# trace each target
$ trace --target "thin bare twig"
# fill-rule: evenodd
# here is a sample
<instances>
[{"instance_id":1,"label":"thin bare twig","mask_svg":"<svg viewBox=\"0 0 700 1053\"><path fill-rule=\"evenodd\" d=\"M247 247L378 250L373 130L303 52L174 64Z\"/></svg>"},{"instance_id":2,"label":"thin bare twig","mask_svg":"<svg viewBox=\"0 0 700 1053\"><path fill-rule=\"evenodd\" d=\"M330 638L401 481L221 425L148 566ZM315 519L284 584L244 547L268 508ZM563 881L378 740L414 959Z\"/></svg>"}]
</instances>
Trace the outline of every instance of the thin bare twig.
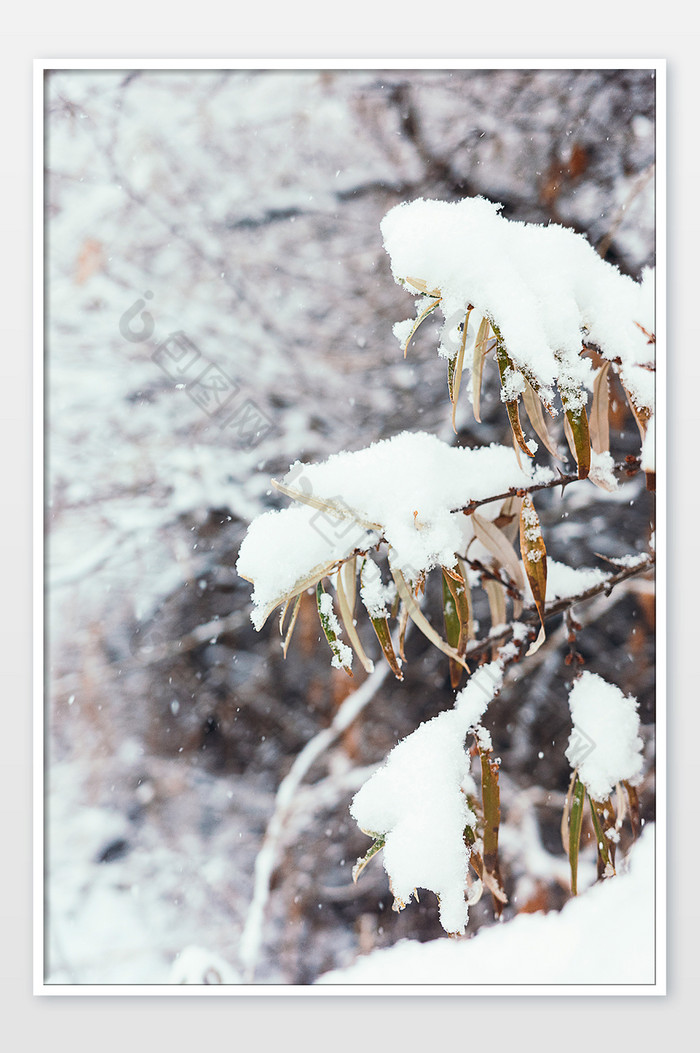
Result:
<instances>
[{"instance_id":1,"label":"thin bare twig","mask_svg":"<svg viewBox=\"0 0 700 1053\"><path fill-rule=\"evenodd\" d=\"M595 585L575 595L555 601L545 608L545 621L568 610L579 603L583 603L602 594L608 595L617 584L633 576L647 572L655 566L655 556L652 552L645 558L633 564L623 567L616 573L608 576ZM466 660L479 655L486 650L510 640L513 635L516 622L514 621L502 630L490 636L472 643L467 649L465 655ZM539 619L537 611L533 608L524 613L523 617L517 620L517 624L524 624L534 631Z\"/></svg>"},{"instance_id":2,"label":"thin bare twig","mask_svg":"<svg viewBox=\"0 0 700 1053\"><path fill-rule=\"evenodd\" d=\"M558 474L554 479L541 483L536 483L523 487L511 487L508 491L482 499L470 501L466 506L451 510L455 512L461 511L466 515L470 515L479 507L486 504L504 500L517 496L521 497L539 491L561 486L562 490L569 484L581 481L577 472L566 474L557 469ZM625 461L614 464L612 470L616 477L624 476L631 477L638 473L641 463L638 457L628 457Z\"/></svg>"}]
</instances>

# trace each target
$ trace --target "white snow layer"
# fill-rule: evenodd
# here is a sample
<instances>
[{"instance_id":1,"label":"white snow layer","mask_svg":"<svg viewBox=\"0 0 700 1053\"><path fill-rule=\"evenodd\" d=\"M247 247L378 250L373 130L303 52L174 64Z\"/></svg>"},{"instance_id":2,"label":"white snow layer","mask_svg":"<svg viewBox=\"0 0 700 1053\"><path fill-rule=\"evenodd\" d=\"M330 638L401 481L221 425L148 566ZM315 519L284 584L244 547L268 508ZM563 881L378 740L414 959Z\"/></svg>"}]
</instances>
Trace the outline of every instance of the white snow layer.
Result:
<instances>
[{"instance_id":1,"label":"white snow layer","mask_svg":"<svg viewBox=\"0 0 700 1053\"><path fill-rule=\"evenodd\" d=\"M639 735L640 722L635 698L624 695L620 689L587 670L575 682L568 698L573 726L566 755L572 767L578 769L579 776L594 800L603 801L608 799L616 783L625 780L635 783L641 775L643 762L642 751L643 743Z\"/></svg>"},{"instance_id":2,"label":"white snow layer","mask_svg":"<svg viewBox=\"0 0 700 1053\"><path fill-rule=\"evenodd\" d=\"M453 202L420 199L393 207L382 220L381 230L396 281L425 283L427 292L439 293L445 321L443 336L464 318L469 303L476 314L491 319L498 327L513 363L536 380L550 401L555 380L568 391L579 386L590 386L592 375L590 361L580 358L582 338L598 347L605 358L616 361L623 382L639 407L653 407L654 375L648 368L654 360L654 347L647 334L654 331L654 272L646 270L639 284L602 259L584 236L555 224L544 226L508 220L499 214L502 206L479 197ZM426 306L421 294L420 307Z\"/></svg>"},{"instance_id":3,"label":"white snow layer","mask_svg":"<svg viewBox=\"0 0 700 1053\"><path fill-rule=\"evenodd\" d=\"M448 933L464 933L468 918L466 894L469 850L464 840L464 828L475 826L476 818L469 808L465 791L472 786L469 756L465 749L465 738L470 729L475 727L502 683L502 666L495 662L477 669L457 697L454 709L443 713L422 724L391 751L385 763L355 795L350 810L361 829L372 836L384 837L383 859L393 894L400 906L409 903L415 890L421 888L432 891L439 897L440 922Z\"/></svg>"},{"instance_id":4,"label":"white snow layer","mask_svg":"<svg viewBox=\"0 0 700 1053\"><path fill-rule=\"evenodd\" d=\"M509 985L619 984L650 985L655 982L654 826L649 824L628 855L629 870L597 884L568 902L560 912L521 914L504 924L483 929L470 939L441 939L425 943L404 939L391 948L373 951L347 968L326 973L316 983L324 985L363 984L372 985L415 984L438 985Z\"/></svg>"},{"instance_id":5,"label":"white snow layer","mask_svg":"<svg viewBox=\"0 0 700 1053\"><path fill-rule=\"evenodd\" d=\"M411 580L439 565L454 567L456 554L463 554L473 531L468 517L457 511L471 502L554 477L550 469L520 465L512 448L494 444L477 449L452 447L426 432L405 432L358 451L338 453L319 465L293 464L283 484L324 507L303 504L265 513L253 521L240 548L237 569L242 576L254 583L252 621L259 629L274 606L322 569L348 557L356 549L366 551L382 538L390 545L390 564Z\"/></svg>"}]
</instances>

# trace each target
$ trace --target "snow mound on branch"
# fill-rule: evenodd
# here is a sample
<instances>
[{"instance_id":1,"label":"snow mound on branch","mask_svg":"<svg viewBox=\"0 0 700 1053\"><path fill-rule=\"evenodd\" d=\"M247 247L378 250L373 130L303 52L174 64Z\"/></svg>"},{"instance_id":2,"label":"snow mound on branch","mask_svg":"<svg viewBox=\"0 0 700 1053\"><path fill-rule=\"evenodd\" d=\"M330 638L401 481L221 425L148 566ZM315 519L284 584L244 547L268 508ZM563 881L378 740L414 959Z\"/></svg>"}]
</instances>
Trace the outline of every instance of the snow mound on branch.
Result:
<instances>
[{"instance_id":1,"label":"snow mound on branch","mask_svg":"<svg viewBox=\"0 0 700 1053\"><path fill-rule=\"evenodd\" d=\"M642 751L643 743L639 735L640 721L635 698L624 695L620 689L587 670L575 682L568 697L573 726L566 755L572 767L578 769L579 777L594 800L603 801L608 799L616 783L625 780L634 783L641 777L643 762Z\"/></svg>"},{"instance_id":2,"label":"snow mound on branch","mask_svg":"<svg viewBox=\"0 0 700 1053\"><path fill-rule=\"evenodd\" d=\"M342 452L315 466L295 462L282 484L306 503L262 514L252 522L240 549L236 570L254 584L252 623L259 629L270 610L288 594L325 567L347 558L355 550L366 551L383 537L390 547L390 564L411 580L439 565L454 566L456 553L463 554L473 531L468 517L458 511L469 503L536 482L547 482L554 477L550 469L519 464L512 448L494 444L476 449L452 447L426 432L404 432L355 452Z\"/></svg>"},{"instance_id":3,"label":"snow mound on branch","mask_svg":"<svg viewBox=\"0 0 700 1053\"><path fill-rule=\"evenodd\" d=\"M458 985L526 985L619 984L652 985L655 981L654 826L649 824L628 855L629 870L594 886L568 902L560 912L521 914L501 925L482 929L471 939L442 939L423 943L413 940L402 940L393 947L372 952L344 970L335 970L319 977L318 985L391 985L395 984Z\"/></svg>"},{"instance_id":4,"label":"snow mound on branch","mask_svg":"<svg viewBox=\"0 0 700 1053\"><path fill-rule=\"evenodd\" d=\"M654 273L648 270L639 284L602 259L584 236L554 224L544 226L505 219L500 213L502 206L479 197L453 202L420 199L393 207L382 220L381 229L394 277L399 283L417 281L430 293L438 292L446 322L443 335L465 316L468 305L498 325L511 359L539 384L550 401L555 380L567 388L592 385L591 362L580 357L582 338L598 347L605 358L617 362L622 380L639 407L653 407L654 375L648 368L655 355L647 333L654 330ZM421 296L421 308L430 301Z\"/></svg>"},{"instance_id":5,"label":"snow mound on branch","mask_svg":"<svg viewBox=\"0 0 700 1053\"><path fill-rule=\"evenodd\" d=\"M439 898L441 924L448 933L464 933L468 918L466 895L469 850L464 840L464 829L476 826L476 818L469 808L465 792L474 792L470 771L470 760L465 748L465 736L478 722L503 682L502 665L492 663L478 669L457 697L455 707L422 724L391 751L385 763L356 794L350 808L351 814L363 831L371 835L384 837L384 866L390 880L392 891L399 907L409 903L415 890L419 887L433 891Z\"/></svg>"}]
</instances>

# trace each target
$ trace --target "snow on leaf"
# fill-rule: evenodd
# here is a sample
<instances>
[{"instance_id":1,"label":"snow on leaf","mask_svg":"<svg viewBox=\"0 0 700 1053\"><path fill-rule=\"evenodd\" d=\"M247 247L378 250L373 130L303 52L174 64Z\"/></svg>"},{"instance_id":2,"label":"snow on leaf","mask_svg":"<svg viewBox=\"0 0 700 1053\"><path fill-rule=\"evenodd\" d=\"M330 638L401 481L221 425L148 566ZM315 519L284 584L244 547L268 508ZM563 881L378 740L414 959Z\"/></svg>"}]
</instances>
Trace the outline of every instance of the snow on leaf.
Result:
<instances>
[{"instance_id":1,"label":"snow on leaf","mask_svg":"<svg viewBox=\"0 0 700 1053\"><path fill-rule=\"evenodd\" d=\"M340 626L334 611L331 595L326 593L320 580L316 591L317 604L320 622L325 636L333 654L331 663L334 668L343 669L352 677L352 650L340 640Z\"/></svg>"},{"instance_id":2,"label":"snow on leaf","mask_svg":"<svg viewBox=\"0 0 700 1053\"><path fill-rule=\"evenodd\" d=\"M465 746L466 734L479 720L502 683L502 668L494 663L476 670L455 701L455 707L424 723L394 747L383 764L354 796L350 811L361 830L370 832L374 840L384 837L384 866L398 904L407 905L417 889L428 889L438 896L441 925L449 933L464 933L468 918L467 890L470 849L464 838L465 827L473 828L476 822L462 787L470 777L470 758Z\"/></svg>"},{"instance_id":3,"label":"snow on leaf","mask_svg":"<svg viewBox=\"0 0 700 1053\"><path fill-rule=\"evenodd\" d=\"M572 766L578 769L579 775L592 799L599 802L607 800L617 783L627 781L635 785L642 773L642 741L639 735L640 721L635 698L624 695L619 688L590 671L584 671L574 683L569 696L569 704L573 728L565 754Z\"/></svg>"},{"instance_id":4,"label":"snow on leaf","mask_svg":"<svg viewBox=\"0 0 700 1053\"><path fill-rule=\"evenodd\" d=\"M523 564L541 623L541 630L536 641L532 644L527 653L531 654L538 650L545 638L544 617L547 581L547 556L538 516L530 495L526 494L523 500L520 517L520 545Z\"/></svg>"}]
</instances>

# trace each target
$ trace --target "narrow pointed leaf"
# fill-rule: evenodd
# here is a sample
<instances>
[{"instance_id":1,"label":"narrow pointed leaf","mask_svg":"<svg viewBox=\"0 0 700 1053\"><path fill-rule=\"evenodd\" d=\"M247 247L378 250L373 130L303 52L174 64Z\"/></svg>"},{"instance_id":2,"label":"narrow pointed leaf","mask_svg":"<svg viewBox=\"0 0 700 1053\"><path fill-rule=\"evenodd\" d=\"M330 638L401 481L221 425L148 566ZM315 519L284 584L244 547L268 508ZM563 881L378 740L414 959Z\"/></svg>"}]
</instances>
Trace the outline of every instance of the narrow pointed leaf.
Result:
<instances>
[{"instance_id":1,"label":"narrow pointed leaf","mask_svg":"<svg viewBox=\"0 0 700 1053\"><path fill-rule=\"evenodd\" d=\"M356 600L357 562L357 557L353 556L342 565L339 572L343 574L343 585L351 612L354 612Z\"/></svg>"},{"instance_id":2,"label":"narrow pointed leaf","mask_svg":"<svg viewBox=\"0 0 700 1053\"><path fill-rule=\"evenodd\" d=\"M439 635L423 614L401 572L392 568L392 573L400 596L409 616L418 629L441 651L454 659L469 672L469 667L463 657Z\"/></svg>"},{"instance_id":3,"label":"narrow pointed leaf","mask_svg":"<svg viewBox=\"0 0 700 1053\"><path fill-rule=\"evenodd\" d=\"M397 679L403 680L403 675L400 663L396 656L389 628L385 605L380 601L376 606L368 602L366 593L368 568L373 568L373 573L379 576L379 569L370 561L364 560L360 572L361 588L360 595L383 653L392 671ZM400 602L398 595L394 598L396 603Z\"/></svg>"},{"instance_id":4,"label":"narrow pointed leaf","mask_svg":"<svg viewBox=\"0 0 700 1053\"><path fill-rule=\"evenodd\" d=\"M343 583L343 570L341 566L336 576L336 587L342 623L349 640L360 662L367 673L374 672L374 664L366 655L355 626L353 616L353 612L348 600Z\"/></svg>"},{"instance_id":5,"label":"narrow pointed leaf","mask_svg":"<svg viewBox=\"0 0 700 1053\"><path fill-rule=\"evenodd\" d=\"M571 873L571 890L573 895L577 895L577 884L578 862L585 796L585 787L581 780L576 778L570 805L568 850Z\"/></svg>"},{"instance_id":6,"label":"narrow pointed leaf","mask_svg":"<svg viewBox=\"0 0 700 1053\"><path fill-rule=\"evenodd\" d=\"M547 555L539 520L531 496L526 494L523 499L520 517L520 545L523 564L541 623L541 631L535 643L531 646L526 654L531 654L538 650L545 638L544 618L546 597L547 571Z\"/></svg>"},{"instance_id":7,"label":"narrow pointed leaf","mask_svg":"<svg viewBox=\"0 0 700 1053\"><path fill-rule=\"evenodd\" d=\"M498 846L500 819L499 764L491 761L491 751L483 749L479 745L482 779L482 798L484 823L483 836L483 858L484 882L491 891L496 916L500 916L503 904L506 900L500 873L498 854Z\"/></svg>"},{"instance_id":8,"label":"narrow pointed leaf","mask_svg":"<svg viewBox=\"0 0 700 1053\"><path fill-rule=\"evenodd\" d=\"M571 432L570 446L573 442L573 451L578 467L578 474L580 479L586 478L590 472L591 452L591 447L587 413L584 406L575 411L570 409L565 409L566 418Z\"/></svg>"},{"instance_id":9,"label":"narrow pointed leaf","mask_svg":"<svg viewBox=\"0 0 700 1053\"><path fill-rule=\"evenodd\" d=\"M352 651L339 638L339 625L332 609L332 601L329 594L325 593L321 582L319 580L316 593L317 603L320 622L325 636L334 656L332 663L334 667L343 668L352 678L353 674L350 667L352 659ZM326 598L330 600L330 604L324 602Z\"/></svg>"},{"instance_id":10,"label":"narrow pointed leaf","mask_svg":"<svg viewBox=\"0 0 700 1053\"><path fill-rule=\"evenodd\" d=\"M303 596L303 591L297 596L292 613L292 614L283 645L283 657L286 659L287 652L289 647L300 607Z\"/></svg>"},{"instance_id":11,"label":"narrow pointed leaf","mask_svg":"<svg viewBox=\"0 0 700 1053\"><path fill-rule=\"evenodd\" d=\"M518 407L520 403L518 399L505 400L506 408L514 440L522 451L532 458L534 454L529 447L521 426ZM494 326L497 338L496 355L502 385L506 387L510 373L516 371L514 365L507 352L498 332Z\"/></svg>"},{"instance_id":12,"label":"narrow pointed leaf","mask_svg":"<svg viewBox=\"0 0 700 1053\"><path fill-rule=\"evenodd\" d=\"M467 566L462 559L458 556L457 563L462 581L462 585L464 592L464 603L467 614L467 639L473 639L475 634L474 629L473 606L471 594L471 588L469 583Z\"/></svg>"},{"instance_id":13,"label":"narrow pointed leaf","mask_svg":"<svg viewBox=\"0 0 700 1053\"><path fill-rule=\"evenodd\" d=\"M506 624L506 593L504 585L492 579L484 578L482 584L487 596L490 612L492 629Z\"/></svg>"},{"instance_id":14,"label":"narrow pointed leaf","mask_svg":"<svg viewBox=\"0 0 700 1053\"><path fill-rule=\"evenodd\" d=\"M385 657L396 678L401 681L404 679L403 673L394 649L387 618L369 618Z\"/></svg>"},{"instance_id":15,"label":"narrow pointed leaf","mask_svg":"<svg viewBox=\"0 0 700 1053\"><path fill-rule=\"evenodd\" d=\"M642 827L641 820L641 814L639 798L636 788L624 780L623 785L627 795L630 819L633 833L635 840L640 836Z\"/></svg>"},{"instance_id":16,"label":"narrow pointed leaf","mask_svg":"<svg viewBox=\"0 0 700 1053\"><path fill-rule=\"evenodd\" d=\"M358 859L352 870L352 879L355 884L361 874L371 860L384 846L385 842L385 838L380 835L371 835L376 837L375 841L370 847L364 856Z\"/></svg>"},{"instance_id":17,"label":"narrow pointed leaf","mask_svg":"<svg viewBox=\"0 0 700 1053\"><path fill-rule=\"evenodd\" d=\"M468 332L468 327L469 319L472 310L471 306L467 311L463 324L462 338L459 350L457 354L455 362L450 395L452 403L452 424L453 430L456 435L456 411L462 375L465 349Z\"/></svg>"},{"instance_id":18,"label":"narrow pointed leaf","mask_svg":"<svg viewBox=\"0 0 700 1053\"><path fill-rule=\"evenodd\" d=\"M288 592L284 593L272 601L263 608L263 617L261 623L256 628L261 629L264 625L271 613L281 604L286 604L291 599L297 597L299 593L304 591L309 588L315 588L322 578L330 575L334 570L336 566L335 560L333 563L318 566L305 578L298 581Z\"/></svg>"},{"instance_id":19,"label":"narrow pointed leaf","mask_svg":"<svg viewBox=\"0 0 700 1053\"><path fill-rule=\"evenodd\" d=\"M403 346L404 357L406 357L408 348L418 329L424 320L433 312L440 302L439 296L422 311L416 320Z\"/></svg>"},{"instance_id":20,"label":"narrow pointed leaf","mask_svg":"<svg viewBox=\"0 0 700 1053\"><path fill-rule=\"evenodd\" d=\"M511 579L518 589L523 590L524 586L524 580L521 568L514 549L501 530L490 521L474 512L471 517L476 538L491 552L499 565L505 569Z\"/></svg>"},{"instance_id":21,"label":"narrow pointed leaf","mask_svg":"<svg viewBox=\"0 0 700 1053\"><path fill-rule=\"evenodd\" d=\"M611 801L599 802L595 800L588 794L592 820L597 841L598 859L598 873L601 877L609 867L614 871L614 847L608 840L606 832L614 823L614 817L611 823L610 818L613 814Z\"/></svg>"},{"instance_id":22,"label":"narrow pointed leaf","mask_svg":"<svg viewBox=\"0 0 700 1053\"><path fill-rule=\"evenodd\" d=\"M594 381L592 402L589 420L589 426L591 445L596 454L602 454L608 452L610 448L609 415L609 397L608 374L611 362L605 362L598 372Z\"/></svg>"},{"instance_id":23,"label":"narrow pointed leaf","mask_svg":"<svg viewBox=\"0 0 700 1053\"><path fill-rule=\"evenodd\" d=\"M528 418L533 429L547 450L558 460L562 460L549 434L540 399L527 379L525 377L525 388L523 394L523 402Z\"/></svg>"},{"instance_id":24,"label":"narrow pointed leaf","mask_svg":"<svg viewBox=\"0 0 700 1053\"><path fill-rule=\"evenodd\" d=\"M279 630L281 637L284 633L284 626L287 615L292 602L292 597L289 597L283 605L280 611Z\"/></svg>"},{"instance_id":25,"label":"narrow pointed leaf","mask_svg":"<svg viewBox=\"0 0 700 1053\"><path fill-rule=\"evenodd\" d=\"M481 423L480 410L480 402L483 372L485 359L488 352L490 325L488 318L483 317L478 330L473 355L472 382L472 396L474 417L477 422Z\"/></svg>"},{"instance_id":26,"label":"narrow pointed leaf","mask_svg":"<svg viewBox=\"0 0 700 1053\"><path fill-rule=\"evenodd\" d=\"M443 567L443 605L447 642L462 656L465 652L469 636L470 614L468 597L462 579L447 569ZM464 669L451 657L449 661L451 685L453 689L459 686Z\"/></svg>"},{"instance_id":27,"label":"narrow pointed leaf","mask_svg":"<svg viewBox=\"0 0 700 1053\"><path fill-rule=\"evenodd\" d=\"M315 496L289 487L275 479L270 479L272 486L284 495L309 506L328 513L343 520L349 519L353 520L363 527L368 530L381 532L383 528L381 524L374 523L364 520L347 507Z\"/></svg>"}]
</instances>

